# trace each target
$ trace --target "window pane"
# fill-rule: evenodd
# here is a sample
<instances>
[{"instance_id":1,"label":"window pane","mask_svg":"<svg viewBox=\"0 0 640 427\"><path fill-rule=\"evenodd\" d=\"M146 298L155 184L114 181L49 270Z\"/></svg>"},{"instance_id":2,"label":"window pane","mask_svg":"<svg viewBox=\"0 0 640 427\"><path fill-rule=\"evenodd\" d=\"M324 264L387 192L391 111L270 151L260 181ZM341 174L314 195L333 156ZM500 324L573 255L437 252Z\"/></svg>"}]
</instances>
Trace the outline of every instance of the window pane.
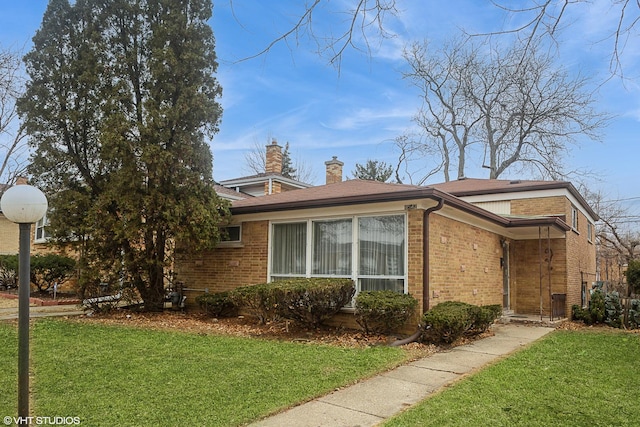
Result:
<instances>
[{"instance_id":1,"label":"window pane","mask_svg":"<svg viewBox=\"0 0 640 427\"><path fill-rule=\"evenodd\" d=\"M304 275L306 272L306 223L293 223L289 224L275 224L273 227L272 252L272 274L299 274Z\"/></svg>"},{"instance_id":2,"label":"window pane","mask_svg":"<svg viewBox=\"0 0 640 427\"><path fill-rule=\"evenodd\" d=\"M313 255L312 274L335 275L351 275L352 243L352 222L350 218L345 220L319 221L313 222L313 240L312 253Z\"/></svg>"},{"instance_id":3,"label":"window pane","mask_svg":"<svg viewBox=\"0 0 640 427\"><path fill-rule=\"evenodd\" d=\"M404 293L404 280L400 279L385 279L367 278L363 278L359 280L359 291L372 291L389 290L394 291L400 293Z\"/></svg>"},{"instance_id":4,"label":"window pane","mask_svg":"<svg viewBox=\"0 0 640 427\"><path fill-rule=\"evenodd\" d=\"M404 275L404 216L382 216L380 217L364 217L359 219L359 275L398 276Z\"/></svg>"},{"instance_id":5,"label":"window pane","mask_svg":"<svg viewBox=\"0 0 640 427\"><path fill-rule=\"evenodd\" d=\"M223 241L238 242L240 241L240 230L241 232L240 226L228 226L223 228L221 231L222 238L221 240Z\"/></svg>"}]
</instances>

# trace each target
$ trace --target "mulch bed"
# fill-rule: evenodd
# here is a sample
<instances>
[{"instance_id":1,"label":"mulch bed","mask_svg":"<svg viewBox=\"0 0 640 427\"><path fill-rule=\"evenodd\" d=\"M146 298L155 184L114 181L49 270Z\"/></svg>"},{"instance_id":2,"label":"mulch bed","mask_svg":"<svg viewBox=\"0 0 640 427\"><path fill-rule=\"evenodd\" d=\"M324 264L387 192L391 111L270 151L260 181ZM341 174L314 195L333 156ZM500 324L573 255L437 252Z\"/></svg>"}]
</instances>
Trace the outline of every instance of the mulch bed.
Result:
<instances>
[{"instance_id":1,"label":"mulch bed","mask_svg":"<svg viewBox=\"0 0 640 427\"><path fill-rule=\"evenodd\" d=\"M319 344L353 348L362 348L387 345L396 340L396 336L376 335L368 335L361 331L344 328L324 326L313 330L305 329L293 322L285 321L269 322L263 325L257 324L254 319L242 316L227 318L214 319L199 313L177 313L173 312L151 313L138 312L126 310L118 310L112 313L68 318L72 321L97 323L109 325L128 326L160 330L168 330L181 331L206 335L222 335L268 339L293 342ZM403 346L413 357L418 358L427 356L438 351L439 347L434 345L414 342Z\"/></svg>"}]
</instances>

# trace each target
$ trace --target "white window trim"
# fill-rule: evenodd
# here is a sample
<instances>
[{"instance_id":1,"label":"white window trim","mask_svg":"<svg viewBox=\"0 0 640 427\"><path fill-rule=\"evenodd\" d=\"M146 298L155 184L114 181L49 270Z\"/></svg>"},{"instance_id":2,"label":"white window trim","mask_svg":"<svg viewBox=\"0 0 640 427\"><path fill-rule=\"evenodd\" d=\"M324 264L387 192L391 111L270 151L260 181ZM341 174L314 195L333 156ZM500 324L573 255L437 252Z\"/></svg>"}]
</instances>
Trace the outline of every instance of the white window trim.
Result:
<instances>
[{"instance_id":1,"label":"white window trim","mask_svg":"<svg viewBox=\"0 0 640 427\"><path fill-rule=\"evenodd\" d=\"M238 227L239 229L239 240L221 240L217 243L217 247L244 247L242 237L242 225L240 224L234 224L226 226L221 228L234 227Z\"/></svg>"},{"instance_id":2,"label":"white window trim","mask_svg":"<svg viewBox=\"0 0 640 427\"><path fill-rule=\"evenodd\" d=\"M50 224L46 214L38 221L37 221L34 227L34 243L46 243L51 238L46 235L46 227ZM43 237L38 238L38 230L42 228L42 233Z\"/></svg>"},{"instance_id":3,"label":"white window trim","mask_svg":"<svg viewBox=\"0 0 640 427\"><path fill-rule=\"evenodd\" d=\"M368 213L356 215L329 217L317 217L302 219L298 219L275 221L270 221L269 225L268 234L267 276L270 283L273 276L282 277L304 277L308 278L317 277L330 277L349 278L354 281L356 288L356 296L359 292L359 279L371 278L378 279L403 280L403 292L408 294L408 273L409 269L408 262L408 218L406 212L398 211L399 212ZM404 220L404 274L396 276L362 275L358 275L359 267L359 234L358 219L366 217L379 217L381 216L402 216ZM339 220L342 219L352 219L352 268L351 275L334 275L330 276L324 275L311 274L312 268L312 242L313 222L318 221ZM293 223L306 223L306 229L307 237L306 242L305 275L289 274L272 275L273 239L273 226L279 224L290 224Z\"/></svg>"}]
</instances>

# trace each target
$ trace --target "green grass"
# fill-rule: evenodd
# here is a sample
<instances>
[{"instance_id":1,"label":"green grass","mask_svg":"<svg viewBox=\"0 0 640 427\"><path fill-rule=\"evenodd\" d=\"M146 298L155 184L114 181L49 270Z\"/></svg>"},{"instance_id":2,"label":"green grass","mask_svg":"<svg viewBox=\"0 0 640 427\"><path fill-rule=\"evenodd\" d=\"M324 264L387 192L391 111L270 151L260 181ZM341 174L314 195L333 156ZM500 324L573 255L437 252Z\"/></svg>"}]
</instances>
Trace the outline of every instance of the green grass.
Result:
<instances>
[{"instance_id":1,"label":"green grass","mask_svg":"<svg viewBox=\"0 0 640 427\"><path fill-rule=\"evenodd\" d=\"M640 426L640 335L617 332L567 331L557 331L529 348L458 383L387 422L385 426L553 426Z\"/></svg>"},{"instance_id":2,"label":"green grass","mask_svg":"<svg viewBox=\"0 0 640 427\"><path fill-rule=\"evenodd\" d=\"M61 320L41 319L33 324L31 336L32 397L31 416L80 417L83 426L232 426L246 423L293 404L325 393L333 389L400 363L406 356L401 349L382 347L363 349L350 349L299 343L290 343L244 338L228 337L69 322ZM0 416L16 415L16 370L12 361L17 359L15 324L0 324L0 357L4 362L1 380Z\"/></svg>"}]
</instances>

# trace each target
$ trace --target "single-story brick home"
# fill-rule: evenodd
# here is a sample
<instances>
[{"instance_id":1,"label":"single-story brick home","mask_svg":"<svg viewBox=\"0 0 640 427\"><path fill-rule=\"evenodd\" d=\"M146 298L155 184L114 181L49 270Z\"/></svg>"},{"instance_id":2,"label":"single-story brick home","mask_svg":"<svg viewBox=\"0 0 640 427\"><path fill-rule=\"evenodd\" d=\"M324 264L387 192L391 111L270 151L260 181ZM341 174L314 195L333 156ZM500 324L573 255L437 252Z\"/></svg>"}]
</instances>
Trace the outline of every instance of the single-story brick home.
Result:
<instances>
[{"instance_id":1,"label":"single-story brick home","mask_svg":"<svg viewBox=\"0 0 640 427\"><path fill-rule=\"evenodd\" d=\"M271 193L263 196L245 195L232 201L232 223L228 240L220 243L215 250L181 256L176 261L177 276L189 289L210 292L227 291L239 286L295 277L346 277L355 280L357 291L389 289L410 294L418 299L420 314L441 302L455 300L479 305L501 304L506 312L520 314L537 314L547 317L562 317L570 313L571 304L586 305L590 285L596 278L596 254L593 223L599 218L571 183L554 181L522 181L466 179L429 186L402 185L360 180L342 181L342 163L335 158L327 162L327 185ZM189 294L188 304L193 304L197 291ZM345 307L345 317L353 309Z\"/></svg>"}]
</instances>

